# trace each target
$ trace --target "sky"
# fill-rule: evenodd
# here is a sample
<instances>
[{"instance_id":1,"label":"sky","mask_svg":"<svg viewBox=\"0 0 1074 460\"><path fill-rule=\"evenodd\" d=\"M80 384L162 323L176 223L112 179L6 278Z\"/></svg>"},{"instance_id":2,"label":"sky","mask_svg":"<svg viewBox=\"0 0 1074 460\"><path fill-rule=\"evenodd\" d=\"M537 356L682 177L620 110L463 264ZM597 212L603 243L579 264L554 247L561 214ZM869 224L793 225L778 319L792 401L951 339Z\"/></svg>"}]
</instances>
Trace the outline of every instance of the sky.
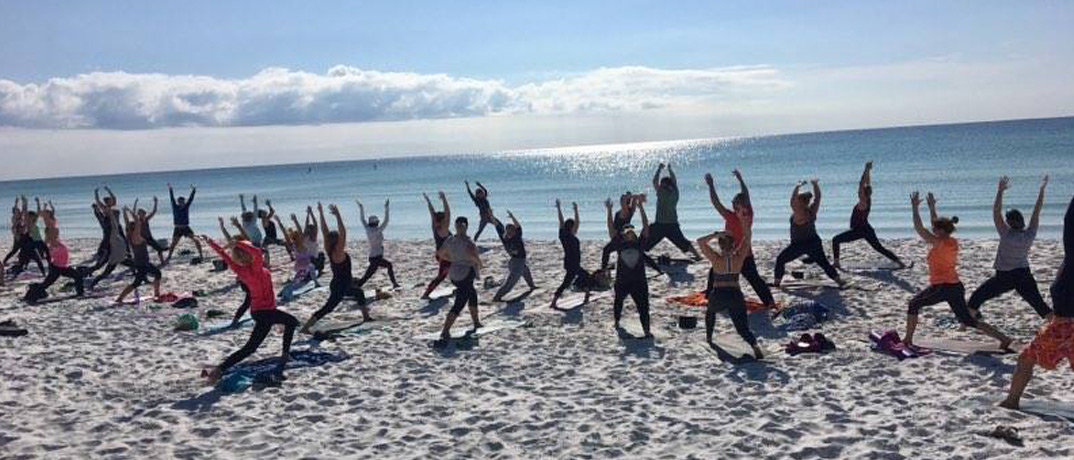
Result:
<instances>
[{"instance_id":1,"label":"sky","mask_svg":"<svg viewBox=\"0 0 1074 460\"><path fill-rule=\"evenodd\" d=\"M702 138L1074 115L1074 2L930 1L799 1L733 2L587 1L494 2L480 1L303 2L0 1L0 157L5 161L0 180L124 172L385 157L402 155L467 153L576 145Z\"/></svg>"}]
</instances>

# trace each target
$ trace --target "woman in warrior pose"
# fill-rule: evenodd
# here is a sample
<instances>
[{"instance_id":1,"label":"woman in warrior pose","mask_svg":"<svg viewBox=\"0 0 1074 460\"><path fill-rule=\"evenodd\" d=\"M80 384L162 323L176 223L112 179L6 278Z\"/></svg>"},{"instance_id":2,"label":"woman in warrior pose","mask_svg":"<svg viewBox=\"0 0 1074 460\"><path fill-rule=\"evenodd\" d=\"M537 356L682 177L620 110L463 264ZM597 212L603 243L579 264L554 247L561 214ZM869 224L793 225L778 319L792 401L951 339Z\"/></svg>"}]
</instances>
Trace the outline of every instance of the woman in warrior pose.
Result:
<instances>
[{"instance_id":1,"label":"woman in warrior pose","mask_svg":"<svg viewBox=\"0 0 1074 460\"><path fill-rule=\"evenodd\" d=\"M868 219L871 208L872 189L871 184L871 172L873 165L871 161L866 163L864 171L859 182L858 191L858 202L853 209L850 218L850 229L834 237L832 241L833 259L835 268L840 268L840 245L863 239L876 251L897 264L898 268L905 268L905 264L893 253L882 245Z\"/></svg>"}]
</instances>

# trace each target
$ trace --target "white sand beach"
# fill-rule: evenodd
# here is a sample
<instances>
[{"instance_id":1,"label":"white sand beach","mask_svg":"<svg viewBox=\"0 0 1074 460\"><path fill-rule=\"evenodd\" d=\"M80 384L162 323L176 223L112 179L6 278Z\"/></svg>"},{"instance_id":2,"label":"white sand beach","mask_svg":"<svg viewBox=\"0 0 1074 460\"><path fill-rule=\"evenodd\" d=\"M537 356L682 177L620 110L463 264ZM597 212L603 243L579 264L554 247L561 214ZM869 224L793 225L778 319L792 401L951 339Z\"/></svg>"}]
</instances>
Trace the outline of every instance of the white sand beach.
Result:
<instances>
[{"instance_id":1,"label":"white sand beach","mask_svg":"<svg viewBox=\"0 0 1074 460\"><path fill-rule=\"evenodd\" d=\"M387 253L404 288L371 307L382 323L368 332L316 343L298 334L292 350L318 349L350 357L343 361L289 371L283 385L223 394L198 377L202 366L217 363L246 342L250 327L210 336L172 330L179 311L168 305L109 306L111 298L80 299L30 306L18 300L32 277L0 289L0 320L11 319L30 330L27 336L0 340L0 458L766 458L1071 458L1074 454L1074 422L995 407L1005 394L1017 355L971 356L943 352L904 361L870 351L867 336L871 329L904 329L907 300L926 284L925 244L916 239L884 242L916 267L905 271L852 271L847 278L878 290L775 290L784 305L812 298L832 307L833 317L817 327L839 346L830 354L787 356L780 348L793 337L777 328L764 311L752 314L749 323L772 359L737 366L722 362L704 348L703 320L696 330L678 329L679 314L703 315L702 309L676 306L664 299L704 288L706 265L697 263L650 281L655 342L620 340L613 330L610 294L568 314L546 307L562 275L559 243L528 241L529 262L541 291L515 304L490 303L494 289L480 289L482 318L522 319L528 326L483 335L470 346L436 350L411 336L440 330L448 304L418 300L435 271L431 241L387 241ZM242 298L230 272L211 272L212 264L189 265L187 254L165 268L164 290L209 292L198 300L201 319L209 308L233 312ZM1011 293L984 306L985 320L1026 342L1042 322L1028 305ZM969 293L991 274L996 240L962 241L960 273ZM1058 371L1038 371L1025 398L1074 403L1074 375L1064 362ZM1030 260L1044 296L1062 257L1061 243L1054 240L1037 241ZM972 332L942 326L954 317L944 304L924 311L918 336L988 340ZM497 241L483 239L484 276L504 277L506 256ZM280 308L304 320L324 302L328 292L314 291ZM844 247L844 264L878 264L880 258L861 242ZM980 434L1001 424L1017 427L1026 444L1020 448ZM755 250L762 275L769 279L780 242L760 242ZM279 354L280 334L274 331L251 361ZM72 260L88 259L97 241L71 240ZM356 277L365 269L365 241L350 241ZM585 267L596 268L602 241L583 242ZM275 249L277 288L289 274L285 253ZM346 302L325 320L361 317L354 304ZM716 330L733 334L730 320L720 314ZM366 287L390 287L382 271ZM117 280L98 289L113 295L124 283ZM628 300L623 318L636 322L634 305ZM651 253L679 255L665 242ZM464 313L456 327L466 328L470 321ZM755 296L743 281L747 297Z\"/></svg>"}]
</instances>

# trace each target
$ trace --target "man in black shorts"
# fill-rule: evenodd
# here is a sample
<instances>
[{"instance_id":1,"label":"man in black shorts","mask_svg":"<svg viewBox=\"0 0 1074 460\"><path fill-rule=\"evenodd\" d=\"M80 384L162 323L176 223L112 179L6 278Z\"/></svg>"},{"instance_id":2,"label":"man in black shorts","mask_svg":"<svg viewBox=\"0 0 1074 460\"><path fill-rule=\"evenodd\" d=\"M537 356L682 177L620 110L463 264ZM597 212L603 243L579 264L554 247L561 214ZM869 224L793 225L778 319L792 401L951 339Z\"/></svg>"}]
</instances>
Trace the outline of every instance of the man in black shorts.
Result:
<instances>
[{"instance_id":1,"label":"man in black shorts","mask_svg":"<svg viewBox=\"0 0 1074 460\"><path fill-rule=\"evenodd\" d=\"M189 210L196 193L196 189L192 184L190 194L188 198L180 197L176 199L174 191L170 182L168 185L172 209L174 229L171 243L168 250L168 255L166 260L170 260L175 249L181 238L186 237L193 241L196 246L198 253L198 260L203 260L203 255L202 249L200 241L196 237L189 225Z\"/></svg>"}]
</instances>

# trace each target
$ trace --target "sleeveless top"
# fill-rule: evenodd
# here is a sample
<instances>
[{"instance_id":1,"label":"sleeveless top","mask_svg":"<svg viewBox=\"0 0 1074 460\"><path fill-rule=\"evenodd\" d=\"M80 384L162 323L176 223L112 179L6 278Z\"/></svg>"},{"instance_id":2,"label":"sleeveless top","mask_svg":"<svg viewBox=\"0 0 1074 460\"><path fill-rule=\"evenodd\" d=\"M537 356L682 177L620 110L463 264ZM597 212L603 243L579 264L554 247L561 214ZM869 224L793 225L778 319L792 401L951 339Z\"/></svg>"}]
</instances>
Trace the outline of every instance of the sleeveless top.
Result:
<instances>
[{"instance_id":1,"label":"sleeveless top","mask_svg":"<svg viewBox=\"0 0 1074 460\"><path fill-rule=\"evenodd\" d=\"M809 220L803 224L797 224L794 220L793 214L790 219L790 238L792 243L811 240L819 237L816 231L815 223L816 219L816 215L810 215Z\"/></svg>"},{"instance_id":2,"label":"sleeveless top","mask_svg":"<svg viewBox=\"0 0 1074 460\"><path fill-rule=\"evenodd\" d=\"M345 254L345 257L343 261L338 263L334 262L330 262L333 277L331 282L332 284L345 283L343 282L349 283L353 276L351 266L351 259L349 254Z\"/></svg>"},{"instance_id":3,"label":"sleeveless top","mask_svg":"<svg viewBox=\"0 0 1074 460\"><path fill-rule=\"evenodd\" d=\"M850 229L856 229L869 225L868 218L871 208L871 203L867 203L864 210L859 208L858 206L854 206L850 219Z\"/></svg>"},{"instance_id":4,"label":"sleeveless top","mask_svg":"<svg viewBox=\"0 0 1074 460\"><path fill-rule=\"evenodd\" d=\"M732 272L732 256L729 254L724 254L724 261L728 273L717 273L713 270L713 282L715 287L715 283L732 283L738 284L740 275L739 272ZM729 285L724 287L730 287Z\"/></svg>"}]
</instances>

